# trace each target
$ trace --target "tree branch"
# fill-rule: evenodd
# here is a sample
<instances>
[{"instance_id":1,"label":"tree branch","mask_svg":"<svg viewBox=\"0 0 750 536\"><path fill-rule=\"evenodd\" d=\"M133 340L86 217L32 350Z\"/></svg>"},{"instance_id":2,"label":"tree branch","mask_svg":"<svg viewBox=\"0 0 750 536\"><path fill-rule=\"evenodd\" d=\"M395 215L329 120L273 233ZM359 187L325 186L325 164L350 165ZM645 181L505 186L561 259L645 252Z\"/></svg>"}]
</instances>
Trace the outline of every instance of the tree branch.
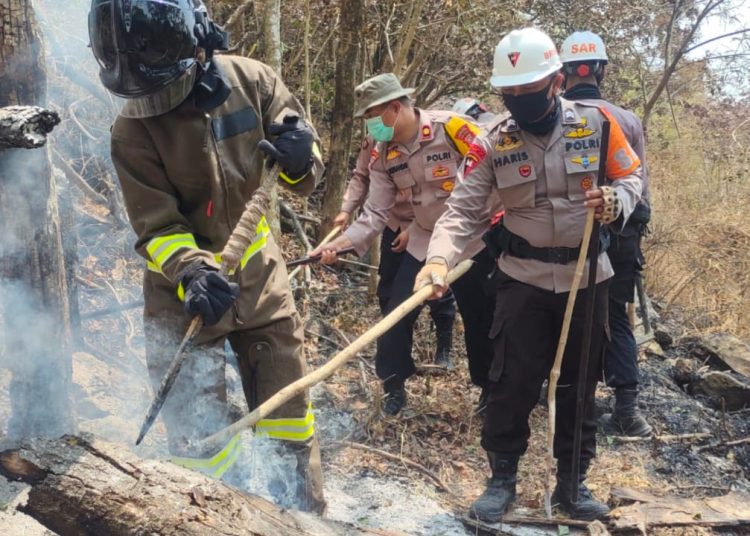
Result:
<instances>
[{"instance_id":1,"label":"tree branch","mask_svg":"<svg viewBox=\"0 0 750 536\"><path fill-rule=\"evenodd\" d=\"M685 55L696 49L714 41L735 35L741 34L745 33L750 32L750 28L746 28L744 29L728 33L718 36L717 36L702 42L688 48L684 52Z\"/></svg>"}]
</instances>

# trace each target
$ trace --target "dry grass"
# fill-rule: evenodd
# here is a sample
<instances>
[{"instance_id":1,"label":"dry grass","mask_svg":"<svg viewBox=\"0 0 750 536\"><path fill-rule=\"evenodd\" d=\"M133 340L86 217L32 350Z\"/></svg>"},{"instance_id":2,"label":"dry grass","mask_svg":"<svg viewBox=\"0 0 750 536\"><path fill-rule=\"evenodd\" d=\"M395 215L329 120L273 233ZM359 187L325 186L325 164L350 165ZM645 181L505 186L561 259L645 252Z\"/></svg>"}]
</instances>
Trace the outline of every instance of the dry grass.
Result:
<instances>
[{"instance_id":1,"label":"dry grass","mask_svg":"<svg viewBox=\"0 0 750 536\"><path fill-rule=\"evenodd\" d=\"M682 310L687 331L696 334L718 331L730 331L741 337L750 337L750 304L746 298L750 289L750 191L750 136L742 127L735 129L732 125L741 125L743 115L725 109L721 111L695 107L679 116L682 137L664 134L657 139L653 135L649 145L649 158L653 210L652 233L645 242L649 294L669 309L678 305ZM668 126L656 123L654 131L668 132Z\"/></svg>"}]
</instances>

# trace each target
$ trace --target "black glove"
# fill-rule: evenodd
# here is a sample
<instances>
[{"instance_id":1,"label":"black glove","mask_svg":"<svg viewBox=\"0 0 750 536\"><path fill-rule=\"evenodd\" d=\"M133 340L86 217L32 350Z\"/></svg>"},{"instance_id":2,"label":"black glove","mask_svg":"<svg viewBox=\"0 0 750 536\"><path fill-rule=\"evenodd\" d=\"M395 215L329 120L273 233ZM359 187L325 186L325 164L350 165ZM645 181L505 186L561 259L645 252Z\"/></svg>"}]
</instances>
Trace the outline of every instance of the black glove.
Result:
<instances>
[{"instance_id":1,"label":"black glove","mask_svg":"<svg viewBox=\"0 0 750 536\"><path fill-rule=\"evenodd\" d=\"M204 265L192 270L182 277L182 283L185 290L185 298L184 307L187 314L191 316L201 315L204 325L211 326L217 323L229 309L239 294L239 285L228 281L224 275L214 269Z\"/></svg>"},{"instance_id":2,"label":"black glove","mask_svg":"<svg viewBox=\"0 0 750 536\"><path fill-rule=\"evenodd\" d=\"M270 157L269 165L276 161L280 164L284 171L289 177L294 179L302 177L309 172L313 164L312 156L314 139L313 131L304 121L295 115L286 115L281 123L272 123L268 129L268 134L277 137L273 143L265 139L258 142L258 147Z\"/></svg>"}]
</instances>

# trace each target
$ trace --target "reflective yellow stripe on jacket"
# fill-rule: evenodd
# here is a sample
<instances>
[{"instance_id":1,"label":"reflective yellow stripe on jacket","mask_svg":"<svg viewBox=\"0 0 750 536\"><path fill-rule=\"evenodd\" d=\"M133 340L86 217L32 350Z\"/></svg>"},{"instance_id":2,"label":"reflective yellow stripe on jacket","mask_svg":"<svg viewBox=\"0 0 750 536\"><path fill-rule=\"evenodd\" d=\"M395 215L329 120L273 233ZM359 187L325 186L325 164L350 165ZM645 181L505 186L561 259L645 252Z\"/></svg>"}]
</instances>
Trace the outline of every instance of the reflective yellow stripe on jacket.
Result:
<instances>
[{"instance_id":1,"label":"reflective yellow stripe on jacket","mask_svg":"<svg viewBox=\"0 0 750 536\"><path fill-rule=\"evenodd\" d=\"M147 244L146 248L152 260L147 262L147 266L150 271L163 274L162 267L176 252L183 248L194 249L199 249L192 234L187 233L156 237ZM240 261L240 270L244 269L249 260L265 247L270 231L270 227L264 215L256 227L256 237L245 251ZM180 283L177 291L179 299L184 300L184 290ZM214 257L217 263L221 263L221 256L218 252Z\"/></svg>"},{"instance_id":2,"label":"reflective yellow stripe on jacket","mask_svg":"<svg viewBox=\"0 0 750 536\"><path fill-rule=\"evenodd\" d=\"M197 458L175 457L171 458L171 462L186 468L200 472L218 479L226 472L237 459L242 449L241 435L237 434L232 438L222 450L211 458Z\"/></svg>"},{"instance_id":3,"label":"reflective yellow stripe on jacket","mask_svg":"<svg viewBox=\"0 0 750 536\"><path fill-rule=\"evenodd\" d=\"M271 438L288 441L301 442L305 442L314 436L314 415L309 404L305 417L301 418L263 419L256 424L256 434L263 435Z\"/></svg>"},{"instance_id":4,"label":"reflective yellow stripe on jacket","mask_svg":"<svg viewBox=\"0 0 750 536\"><path fill-rule=\"evenodd\" d=\"M182 233L178 234L160 236L153 239L146 245L146 249L152 261L149 264L149 268L154 267L156 272L162 272L162 268L171 257L181 249L199 249L194 237L191 233Z\"/></svg>"}]
</instances>

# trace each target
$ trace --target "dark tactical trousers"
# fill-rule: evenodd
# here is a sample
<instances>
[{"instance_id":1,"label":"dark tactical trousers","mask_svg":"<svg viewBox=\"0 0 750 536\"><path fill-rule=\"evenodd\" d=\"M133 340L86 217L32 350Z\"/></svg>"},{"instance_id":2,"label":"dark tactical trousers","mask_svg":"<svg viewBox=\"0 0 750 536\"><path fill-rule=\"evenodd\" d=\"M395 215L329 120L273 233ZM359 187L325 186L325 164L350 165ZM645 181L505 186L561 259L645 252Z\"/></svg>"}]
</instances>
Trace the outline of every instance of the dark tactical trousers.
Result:
<instances>
[{"instance_id":1,"label":"dark tactical trousers","mask_svg":"<svg viewBox=\"0 0 750 536\"><path fill-rule=\"evenodd\" d=\"M611 332L611 340L607 346L603 364L605 383L610 387L636 387L639 382L637 359L637 344L629 320L626 307L627 302L633 302L636 274L641 268L641 255L639 245L639 237L636 233L625 236L613 235L608 253L615 272L610 284L609 297L609 324Z\"/></svg>"},{"instance_id":2,"label":"dark tactical trousers","mask_svg":"<svg viewBox=\"0 0 750 536\"><path fill-rule=\"evenodd\" d=\"M401 231L394 231L386 227L381 237L380 254L380 262L378 270L379 280L377 294L381 311L385 316L392 293L393 283L397 275L399 267L405 252L392 252L391 245ZM436 327L437 332L444 330L452 330L455 320L456 308L452 293L450 291L442 299L427 302L431 317Z\"/></svg>"},{"instance_id":3,"label":"dark tactical trousers","mask_svg":"<svg viewBox=\"0 0 750 536\"><path fill-rule=\"evenodd\" d=\"M490 337L493 341L494 357L490 371L490 391L482 437L482 447L503 457L511 458L520 456L526 451L530 432L528 421L529 415L538 400L540 389L551 368L560 334L568 293L556 293L519 282L501 273L497 283L496 308ZM558 461L558 468L565 470L570 468L574 430L577 382L582 342L585 304L585 288L578 293L573 314L556 395L557 411L555 430L554 455ZM594 392L599 375L607 328L608 286L606 282L597 285L591 353L585 390L585 407L582 430L581 463L587 462L595 456L596 447L595 434Z\"/></svg>"},{"instance_id":4,"label":"dark tactical trousers","mask_svg":"<svg viewBox=\"0 0 750 536\"><path fill-rule=\"evenodd\" d=\"M392 328L378 339L376 355L376 370L378 377L384 380L391 378L405 380L415 372L415 364L412 356L413 334L413 327L422 308L417 308L402 319ZM381 308L384 315L388 314L412 294L416 276L424 264L408 253L404 252L399 254L400 260L391 281L388 299L384 307L381 301ZM434 310L439 310L442 318L450 318L452 323L455 316L455 301L452 294L448 293L440 299L433 302L427 302L433 311L433 318L435 318ZM389 241L384 233L383 239L384 249L386 244L390 254L390 244L396 236L392 236ZM386 269L392 268L392 264L387 262ZM381 257L381 271L383 266L383 257ZM442 329L440 325L436 323L437 329Z\"/></svg>"},{"instance_id":5,"label":"dark tactical trousers","mask_svg":"<svg viewBox=\"0 0 750 536\"><path fill-rule=\"evenodd\" d=\"M474 263L468 272L451 285L464 325L464 332L470 376L473 384L480 387L485 387L488 383L488 376L493 354L493 347L489 335L495 308L495 288L489 279L496 265L485 248L472 258Z\"/></svg>"}]
</instances>

